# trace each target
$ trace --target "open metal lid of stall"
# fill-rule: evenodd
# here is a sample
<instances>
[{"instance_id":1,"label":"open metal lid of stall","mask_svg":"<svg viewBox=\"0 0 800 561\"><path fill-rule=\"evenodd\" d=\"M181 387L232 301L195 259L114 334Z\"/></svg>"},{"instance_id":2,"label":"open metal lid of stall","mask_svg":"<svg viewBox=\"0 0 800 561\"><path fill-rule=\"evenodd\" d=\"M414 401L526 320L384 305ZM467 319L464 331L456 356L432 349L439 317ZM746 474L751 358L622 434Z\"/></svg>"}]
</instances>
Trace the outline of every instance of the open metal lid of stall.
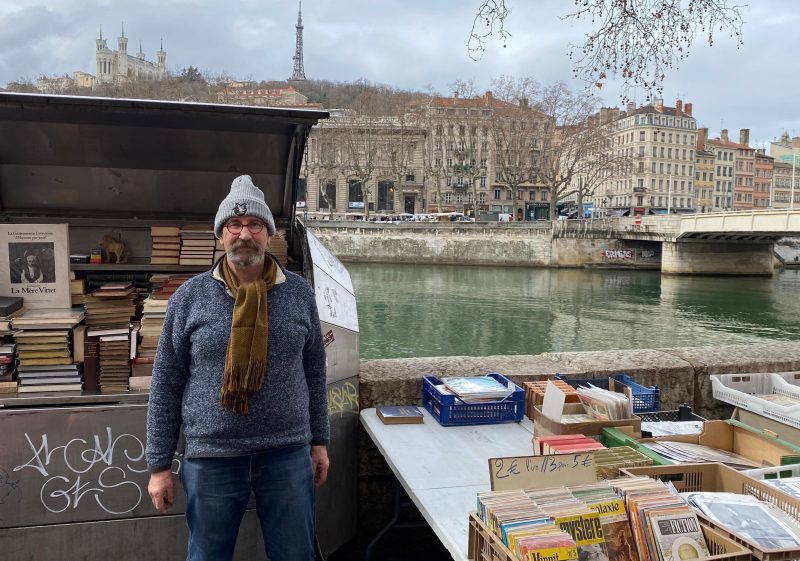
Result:
<instances>
[{"instance_id":1,"label":"open metal lid of stall","mask_svg":"<svg viewBox=\"0 0 800 561\"><path fill-rule=\"evenodd\" d=\"M5 219L15 221L37 217L163 220L199 221L213 219L220 200L228 193L232 179L247 173L262 190L278 224L293 224L298 174L308 133L317 120L329 117L327 111L163 101L5 93L0 93L0 211Z\"/></svg>"}]
</instances>

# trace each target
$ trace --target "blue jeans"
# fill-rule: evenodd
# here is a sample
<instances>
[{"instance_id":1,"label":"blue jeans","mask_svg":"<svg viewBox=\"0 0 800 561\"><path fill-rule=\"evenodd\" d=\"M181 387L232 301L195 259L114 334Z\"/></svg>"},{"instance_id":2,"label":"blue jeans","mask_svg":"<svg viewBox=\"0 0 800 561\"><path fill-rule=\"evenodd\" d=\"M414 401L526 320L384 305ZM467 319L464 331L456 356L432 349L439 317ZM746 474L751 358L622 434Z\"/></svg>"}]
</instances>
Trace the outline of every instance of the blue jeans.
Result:
<instances>
[{"instance_id":1,"label":"blue jeans","mask_svg":"<svg viewBox=\"0 0 800 561\"><path fill-rule=\"evenodd\" d=\"M314 561L314 492L309 445L297 445L284 447L248 456L184 459L181 470L181 480L187 495L186 522L190 532L186 561L219 561L232 559L239 528L252 490L255 495L257 511L265 544L266 553L270 561Z\"/></svg>"}]
</instances>

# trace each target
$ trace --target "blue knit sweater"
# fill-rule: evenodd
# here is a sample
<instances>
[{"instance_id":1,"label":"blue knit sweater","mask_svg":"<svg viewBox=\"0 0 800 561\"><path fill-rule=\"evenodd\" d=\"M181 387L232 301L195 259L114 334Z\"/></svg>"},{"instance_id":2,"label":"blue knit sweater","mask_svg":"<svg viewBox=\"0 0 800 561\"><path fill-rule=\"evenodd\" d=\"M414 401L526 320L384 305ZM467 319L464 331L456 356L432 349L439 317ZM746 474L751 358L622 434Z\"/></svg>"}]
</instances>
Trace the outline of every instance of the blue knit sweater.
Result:
<instances>
[{"instance_id":1,"label":"blue knit sweater","mask_svg":"<svg viewBox=\"0 0 800 561\"><path fill-rule=\"evenodd\" d=\"M170 297L165 320L155 359L148 407L146 457L150 472L170 468L177 444L181 422L186 439L186 457L213 457L245 455L289 444L327 444L330 434L326 392L325 353L313 290L305 280L292 272L278 271L279 282L267 293L269 329L267 372L262 388L249 397L249 415L241 415L220 407L219 401L234 301L223 282L209 271L187 281Z\"/></svg>"}]
</instances>

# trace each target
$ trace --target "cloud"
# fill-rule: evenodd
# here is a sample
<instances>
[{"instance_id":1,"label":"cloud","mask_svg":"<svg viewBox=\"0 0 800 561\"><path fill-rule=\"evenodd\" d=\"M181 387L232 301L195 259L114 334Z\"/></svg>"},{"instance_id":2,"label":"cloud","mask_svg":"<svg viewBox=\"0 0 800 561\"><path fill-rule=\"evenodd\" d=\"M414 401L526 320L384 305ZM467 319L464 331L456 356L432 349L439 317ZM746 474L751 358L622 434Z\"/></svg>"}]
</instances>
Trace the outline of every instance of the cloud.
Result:
<instances>
[{"instance_id":1,"label":"cloud","mask_svg":"<svg viewBox=\"0 0 800 561\"><path fill-rule=\"evenodd\" d=\"M581 44L591 22L560 19L572 7L570 2L530 2L507 0L512 11L505 28L512 34L505 49L495 37L489 38L482 59L470 60L466 47L478 0L305 0L303 7L306 76L337 81L351 81L361 78L402 88L420 90L429 84L444 93L455 79L474 79L477 90L489 89L492 79L500 75L530 76L545 84L561 80L578 89L586 85L572 78L572 66L567 54L570 44ZM107 0L17 0L0 4L0 83L43 74L62 74L82 70L94 73L94 42L101 24L113 49L123 20L131 52L137 52L139 38L150 60L163 37L169 68L177 70L192 65L216 74L225 71L238 78L285 79L291 74L298 4L277 0L132 0L125 2ZM745 10L744 45L737 51L734 41L722 35L710 49L699 37L688 58L667 76L663 96L669 105L678 97L693 103L695 116L715 134L722 124L732 130L750 127L752 138L773 138L785 128L791 133L800 133L794 114L794 92L798 90L796 45L800 44L800 5L793 0L754 3ZM601 92L605 104L619 106L619 83L611 79ZM643 94L634 95L636 102L646 101Z\"/></svg>"}]
</instances>

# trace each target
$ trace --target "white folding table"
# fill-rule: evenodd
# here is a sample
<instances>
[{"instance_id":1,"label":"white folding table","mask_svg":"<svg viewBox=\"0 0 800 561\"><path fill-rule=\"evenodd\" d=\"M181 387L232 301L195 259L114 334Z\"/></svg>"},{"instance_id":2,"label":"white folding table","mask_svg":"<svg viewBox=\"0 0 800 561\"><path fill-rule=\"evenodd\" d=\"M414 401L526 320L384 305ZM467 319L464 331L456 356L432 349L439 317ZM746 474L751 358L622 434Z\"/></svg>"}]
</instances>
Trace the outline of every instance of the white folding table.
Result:
<instances>
[{"instance_id":1,"label":"white folding table","mask_svg":"<svg viewBox=\"0 0 800 561\"><path fill-rule=\"evenodd\" d=\"M455 560L467 560L469 513L476 510L476 493L490 488L488 459L495 457L532 455L533 423L526 418L520 423L513 423L444 427L421 406L424 417L424 423L384 425L373 408L360 411L361 422L409 496L425 519Z\"/></svg>"}]
</instances>

